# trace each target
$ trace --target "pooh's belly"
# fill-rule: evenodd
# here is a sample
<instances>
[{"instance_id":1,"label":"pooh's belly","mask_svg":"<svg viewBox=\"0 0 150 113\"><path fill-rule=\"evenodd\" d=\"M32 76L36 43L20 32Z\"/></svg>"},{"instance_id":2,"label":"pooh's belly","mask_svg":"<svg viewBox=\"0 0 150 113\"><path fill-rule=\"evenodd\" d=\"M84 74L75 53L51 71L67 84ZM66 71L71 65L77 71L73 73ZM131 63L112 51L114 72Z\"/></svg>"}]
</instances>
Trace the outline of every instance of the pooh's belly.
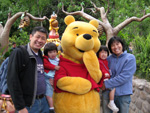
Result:
<instances>
[{"instance_id":1,"label":"pooh's belly","mask_svg":"<svg viewBox=\"0 0 150 113\"><path fill-rule=\"evenodd\" d=\"M58 113L100 113L100 97L98 92L94 90L91 91L85 94L81 95L74 94L72 93L64 92L58 93L54 93L53 97L54 103L55 112Z\"/></svg>"}]
</instances>

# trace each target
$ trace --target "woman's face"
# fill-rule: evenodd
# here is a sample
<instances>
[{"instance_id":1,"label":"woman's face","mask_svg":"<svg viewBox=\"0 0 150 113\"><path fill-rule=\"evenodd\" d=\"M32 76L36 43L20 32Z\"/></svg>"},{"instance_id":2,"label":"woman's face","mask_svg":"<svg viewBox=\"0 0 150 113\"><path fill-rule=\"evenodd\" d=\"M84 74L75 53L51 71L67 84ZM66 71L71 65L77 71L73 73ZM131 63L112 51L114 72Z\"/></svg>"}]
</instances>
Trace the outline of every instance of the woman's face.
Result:
<instances>
[{"instance_id":1,"label":"woman's face","mask_svg":"<svg viewBox=\"0 0 150 113\"><path fill-rule=\"evenodd\" d=\"M118 57L123 53L123 49L122 44L118 41L116 41L112 43L111 47L112 53L113 53Z\"/></svg>"}]
</instances>

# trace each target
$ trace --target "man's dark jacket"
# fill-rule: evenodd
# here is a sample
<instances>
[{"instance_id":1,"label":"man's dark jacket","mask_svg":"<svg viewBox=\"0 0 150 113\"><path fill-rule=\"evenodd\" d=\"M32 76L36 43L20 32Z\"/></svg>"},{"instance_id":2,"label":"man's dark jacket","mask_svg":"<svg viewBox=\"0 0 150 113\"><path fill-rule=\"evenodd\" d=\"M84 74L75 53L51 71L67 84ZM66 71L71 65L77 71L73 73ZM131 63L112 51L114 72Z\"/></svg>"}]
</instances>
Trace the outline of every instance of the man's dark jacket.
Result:
<instances>
[{"instance_id":1,"label":"man's dark jacket","mask_svg":"<svg viewBox=\"0 0 150 113\"><path fill-rule=\"evenodd\" d=\"M37 85L37 63L32 51L29 45L28 43L25 47L25 51L24 51L20 48L16 48L12 53L10 56L9 60L8 69L7 79L8 89L12 98L14 104L16 109L19 110L20 110L26 107L24 106L28 106L30 107L34 103L36 95ZM38 54L41 56L42 59L42 53L40 50Z\"/></svg>"}]
</instances>

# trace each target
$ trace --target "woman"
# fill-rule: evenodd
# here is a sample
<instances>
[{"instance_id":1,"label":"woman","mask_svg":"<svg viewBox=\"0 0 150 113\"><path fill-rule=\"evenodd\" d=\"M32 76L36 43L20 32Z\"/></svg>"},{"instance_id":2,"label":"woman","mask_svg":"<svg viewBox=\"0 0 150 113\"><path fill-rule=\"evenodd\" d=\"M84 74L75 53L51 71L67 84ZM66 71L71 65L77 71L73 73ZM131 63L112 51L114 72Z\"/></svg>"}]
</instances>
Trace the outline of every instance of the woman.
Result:
<instances>
[{"instance_id":1,"label":"woman","mask_svg":"<svg viewBox=\"0 0 150 113\"><path fill-rule=\"evenodd\" d=\"M127 53L127 51L125 51L125 46L121 38L117 37L113 37L109 40L108 45L108 46L110 53L113 53L106 59L108 60L108 64L109 68L111 71L111 79L104 81L103 87L102 88L103 92L102 96L103 108L103 112L106 113L112 113L112 111L107 107L109 100L109 91L108 89L116 88L115 96L115 100L114 100L116 105L119 109L119 112L117 113L128 113L129 111L129 107L131 100L130 95L132 95L132 78L136 70L136 60L133 54Z\"/></svg>"}]
</instances>

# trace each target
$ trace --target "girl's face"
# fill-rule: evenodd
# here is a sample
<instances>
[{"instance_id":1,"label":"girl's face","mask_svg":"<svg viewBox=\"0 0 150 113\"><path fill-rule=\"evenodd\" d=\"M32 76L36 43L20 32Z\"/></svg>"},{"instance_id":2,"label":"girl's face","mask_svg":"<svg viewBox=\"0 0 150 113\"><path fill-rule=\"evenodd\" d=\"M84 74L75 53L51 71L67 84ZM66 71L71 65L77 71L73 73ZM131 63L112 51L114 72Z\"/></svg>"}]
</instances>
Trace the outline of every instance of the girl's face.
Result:
<instances>
[{"instance_id":1,"label":"girl's face","mask_svg":"<svg viewBox=\"0 0 150 113\"><path fill-rule=\"evenodd\" d=\"M112 53L114 53L118 58L123 52L123 48L121 43L117 41L116 41L112 43L111 47Z\"/></svg>"},{"instance_id":2,"label":"girl's face","mask_svg":"<svg viewBox=\"0 0 150 113\"><path fill-rule=\"evenodd\" d=\"M103 60L105 60L107 57L108 56L107 51L105 51L103 50L99 52L99 58Z\"/></svg>"},{"instance_id":3,"label":"girl's face","mask_svg":"<svg viewBox=\"0 0 150 113\"><path fill-rule=\"evenodd\" d=\"M57 55L57 51L55 50L51 50L53 51L48 51L48 57L51 59L55 59Z\"/></svg>"}]
</instances>

